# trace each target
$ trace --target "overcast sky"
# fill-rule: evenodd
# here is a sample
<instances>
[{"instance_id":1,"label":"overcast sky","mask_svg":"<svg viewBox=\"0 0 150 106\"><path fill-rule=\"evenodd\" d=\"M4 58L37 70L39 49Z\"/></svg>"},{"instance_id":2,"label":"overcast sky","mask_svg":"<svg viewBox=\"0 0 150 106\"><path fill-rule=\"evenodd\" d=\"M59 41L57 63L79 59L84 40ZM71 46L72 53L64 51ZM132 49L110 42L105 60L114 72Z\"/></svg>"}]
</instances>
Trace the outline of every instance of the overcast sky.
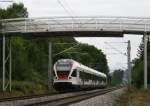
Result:
<instances>
[{"instance_id":1,"label":"overcast sky","mask_svg":"<svg viewBox=\"0 0 150 106\"><path fill-rule=\"evenodd\" d=\"M150 17L150 12L149 14L150 6L150 0L12 0L15 2L23 2L29 13L29 17L39 17L60 16L108 16L124 16L145 17ZM131 40L132 51L131 55L133 60L136 56L138 47L141 41L142 36L132 35L125 35L124 38L75 38L79 41L83 43L86 43L94 45L98 48L103 50L104 53L106 53L109 65L109 68L112 70L120 68L124 69L127 65L126 66L127 61L127 57L120 53L126 53L126 50L127 44L121 42L127 42L127 40ZM4 8L11 4L12 3L0 3L0 7ZM120 42L118 43L104 43L106 42ZM111 48L115 48L119 49L117 51Z\"/></svg>"}]
</instances>

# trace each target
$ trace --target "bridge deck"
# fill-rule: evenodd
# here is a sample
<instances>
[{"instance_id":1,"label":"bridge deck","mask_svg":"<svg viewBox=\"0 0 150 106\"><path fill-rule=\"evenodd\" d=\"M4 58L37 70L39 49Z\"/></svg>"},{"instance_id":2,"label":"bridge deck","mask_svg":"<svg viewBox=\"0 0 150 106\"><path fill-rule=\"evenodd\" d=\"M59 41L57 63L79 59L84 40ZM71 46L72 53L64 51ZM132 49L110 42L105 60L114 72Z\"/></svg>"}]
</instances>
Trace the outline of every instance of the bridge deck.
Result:
<instances>
[{"instance_id":1,"label":"bridge deck","mask_svg":"<svg viewBox=\"0 0 150 106\"><path fill-rule=\"evenodd\" d=\"M8 19L4 19L0 21L1 24L0 35L2 35L4 34L8 36L25 35L25 36L29 35L38 36L84 36L99 36L108 37L112 36L119 37L123 36L123 34L129 34L127 33L134 34L144 34L145 32L148 34L150 34L150 18L130 17L51 17L47 18L24 18Z\"/></svg>"}]
</instances>

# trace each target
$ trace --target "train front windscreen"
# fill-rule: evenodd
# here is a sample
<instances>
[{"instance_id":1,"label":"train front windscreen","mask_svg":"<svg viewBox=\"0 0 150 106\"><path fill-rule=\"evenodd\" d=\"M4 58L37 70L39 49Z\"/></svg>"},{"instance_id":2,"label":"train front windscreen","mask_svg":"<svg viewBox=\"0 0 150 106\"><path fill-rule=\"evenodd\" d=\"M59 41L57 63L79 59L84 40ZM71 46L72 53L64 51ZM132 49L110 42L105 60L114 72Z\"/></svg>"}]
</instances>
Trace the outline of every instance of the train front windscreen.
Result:
<instances>
[{"instance_id":1,"label":"train front windscreen","mask_svg":"<svg viewBox=\"0 0 150 106\"><path fill-rule=\"evenodd\" d=\"M59 80L64 80L68 79L69 74L72 66L70 63L57 63L56 68L57 75Z\"/></svg>"}]
</instances>

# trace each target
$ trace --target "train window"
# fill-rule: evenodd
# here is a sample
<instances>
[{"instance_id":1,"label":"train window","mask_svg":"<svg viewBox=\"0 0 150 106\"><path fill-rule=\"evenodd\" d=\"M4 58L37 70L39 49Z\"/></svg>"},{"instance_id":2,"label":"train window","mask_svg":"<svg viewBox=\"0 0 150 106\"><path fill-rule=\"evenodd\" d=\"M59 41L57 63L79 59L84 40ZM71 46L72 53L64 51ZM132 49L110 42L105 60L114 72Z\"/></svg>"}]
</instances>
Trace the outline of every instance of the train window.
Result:
<instances>
[{"instance_id":1,"label":"train window","mask_svg":"<svg viewBox=\"0 0 150 106\"><path fill-rule=\"evenodd\" d=\"M83 79L84 79L84 73L80 71L80 78Z\"/></svg>"},{"instance_id":2,"label":"train window","mask_svg":"<svg viewBox=\"0 0 150 106\"><path fill-rule=\"evenodd\" d=\"M77 71L78 70L74 69L71 76L76 77L77 75Z\"/></svg>"}]
</instances>

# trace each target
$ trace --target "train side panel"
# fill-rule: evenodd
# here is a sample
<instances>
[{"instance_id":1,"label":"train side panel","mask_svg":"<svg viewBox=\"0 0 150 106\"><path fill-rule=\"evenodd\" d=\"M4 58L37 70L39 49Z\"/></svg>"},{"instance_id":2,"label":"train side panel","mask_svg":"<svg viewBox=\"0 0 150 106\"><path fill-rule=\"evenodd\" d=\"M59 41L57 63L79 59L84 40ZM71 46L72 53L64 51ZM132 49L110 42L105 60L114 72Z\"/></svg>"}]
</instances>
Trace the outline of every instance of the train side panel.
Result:
<instances>
[{"instance_id":1,"label":"train side panel","mask_svg":"<svg viewBox=\"0 0 150 106\"><path fill-rule=\"evenodd\" d=\"M82 65L82 64L75 62L77 61L69 60L68 63L66 62L63 63L63 61L67 61L65 60L64 59L61 64L61 62L58 64L57 62L54 66L54 73L56 74L54 78L54 88L57 90L75 89L79 89L92 88L99 88L97 87L101 88L106 87L107 83L107 77L103 74L101 74L101 73ZM58 68L57 66L62 66L62 68L60 67ZM68 65L69 64L71 64L71 67ZM69 70L64 70L66 69L71 69ZM68 66L69 68L66 67Z\"/></svg>"}]
</instances>

